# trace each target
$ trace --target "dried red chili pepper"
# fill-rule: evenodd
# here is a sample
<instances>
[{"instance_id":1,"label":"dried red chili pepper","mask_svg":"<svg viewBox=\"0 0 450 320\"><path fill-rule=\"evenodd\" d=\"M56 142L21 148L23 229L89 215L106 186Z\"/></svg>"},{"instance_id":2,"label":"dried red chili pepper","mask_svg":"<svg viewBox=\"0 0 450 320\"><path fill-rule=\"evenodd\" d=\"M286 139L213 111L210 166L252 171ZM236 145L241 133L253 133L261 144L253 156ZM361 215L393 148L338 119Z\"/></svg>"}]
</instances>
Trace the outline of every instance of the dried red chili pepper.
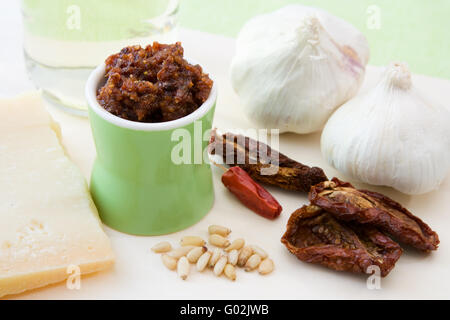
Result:
<instances>
[{"instance_id":1,"label":"dried red chili pepper","mask_svg":"<svg viewBox=\"0 0 450 320\"><path fill-rule=\"evenodd\" d=\"M265 189L257 183L240 167L230 167L222 176L222 182L247 208L264 217L270 219L274 219L280 215L282 208L275 198Z\"/></svg>"},{"instance_id":2,"label":"dried red chili pepper","mask_svg":"<svg viewBox=\"0 0 450 320\"><path fill-rule=\"evenodd\" d=\"M301 260L306 262L320 264L338 271L348 271L358 273L367 273L367 268L374 265L379 267L381 276L385 277L394 267L396 262L402 254L402 250L399 245L374 227L349 224L338 220L331 214L315 206L304 206L292 214L288 222L286 231L281 241L287 249Z\"/></svg>"},{"instance_id":3,"label":"dried red chili pepper","mask_svg":"<svg viewBox=\"0 0 450 320\"><path fill-rule=\"evenodd\" d=\"M311 186L328 179L322 169L317 167L310 167L302 164L272 149L267 145L263 143L244 136L231 133L220 135L214 130L213 130L209 147L209 153L221 156L225 164L233 166L238 166L242 168L256 181L277 186L284 189L305 192L309 192ZM269 169L270 174L263 174L263 169Z\"/></svg>"},{"instance_id":4,"label":"dried red chili pepper","mask_svg":"<svg viewBox=\"0 0 450 320\"><path fill-rule=\"evenodd\" d=\"M397 240L424 251L437 250L439 242L439 236L427 224L399 204L393 200L381 194L375 192L364 190L357 190L349 183L343 182L334 177L331 181L326 181L312 187L309 196L310 201L315 205L320 207L331 213L339 219L345 221L352 221L366 225L372 225L391 235Z\"/></svg>"}]
</instances>

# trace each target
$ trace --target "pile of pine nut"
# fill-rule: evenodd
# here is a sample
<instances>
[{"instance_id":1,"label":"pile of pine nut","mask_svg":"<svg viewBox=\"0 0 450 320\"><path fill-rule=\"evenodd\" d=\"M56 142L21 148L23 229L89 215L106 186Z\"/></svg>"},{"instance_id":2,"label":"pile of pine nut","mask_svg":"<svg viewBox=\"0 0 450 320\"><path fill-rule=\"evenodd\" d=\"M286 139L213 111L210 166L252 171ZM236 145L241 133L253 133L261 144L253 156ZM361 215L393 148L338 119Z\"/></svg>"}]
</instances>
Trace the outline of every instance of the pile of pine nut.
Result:
<instances>
[{"instance_id":1,"label":"pile of pine nut","mask_svg":"<svg viewBox=\"0 0 450 320\"><path fill-rule=\"evenodd\" d=\"M248 272L252 271L257 269L262 276L271 273L274 268L274 262L263 249L254 245L246 246L244 239L240 238L233 241L228 240L228 236L232 231L228 228L217 225L211 225L208 229L209 236L208 243L215 248L210 250L206 245L206 241L198 236L185 236L180 240L181 247L173 249L171 244L166 241L157 244L151 249L156 253L162 253L161 258L164 265L171 270L176 270L181 279L186 280L190 272L190 264L196 264L197 271L202 272L208 267L213 269L213 273L218 277L223 274L230 280L236 280L236 267L244 268Z\"/></svg>"}]
</instances>

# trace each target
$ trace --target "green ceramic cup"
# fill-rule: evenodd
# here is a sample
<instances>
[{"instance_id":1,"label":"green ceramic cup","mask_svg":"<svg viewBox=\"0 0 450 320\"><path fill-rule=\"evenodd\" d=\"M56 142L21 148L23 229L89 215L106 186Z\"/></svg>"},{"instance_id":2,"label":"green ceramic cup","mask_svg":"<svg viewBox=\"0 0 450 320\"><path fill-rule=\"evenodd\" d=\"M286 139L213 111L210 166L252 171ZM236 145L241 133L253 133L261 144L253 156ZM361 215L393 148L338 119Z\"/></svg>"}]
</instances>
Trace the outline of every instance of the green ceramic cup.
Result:
<instances>
[{"instance_id":1,"label":"green ceramic cup","mask_svg":"<svg viewBox=\"0 0 450 320\"><path fill-rule=\"evenodd\" d=\"M196 223L206 215L213 205L214 197L210 164L201 159L208 143L207 133L211 129L217 95L217 88L215 83L208 100L194 112L183 118L163 123L142 123L126 120L111 114L100 106L96 98L97 89L104 83L105 66L101 65L92 72L86 84L86 96L88 103L89 118L97 151L97 156L92 171L90 186L91 193L102 220L105 224L121 232L138 235L159 235L175 232L186 228ZM180 165L180 156L185 160Z\"/></svg>"}]
</instances>

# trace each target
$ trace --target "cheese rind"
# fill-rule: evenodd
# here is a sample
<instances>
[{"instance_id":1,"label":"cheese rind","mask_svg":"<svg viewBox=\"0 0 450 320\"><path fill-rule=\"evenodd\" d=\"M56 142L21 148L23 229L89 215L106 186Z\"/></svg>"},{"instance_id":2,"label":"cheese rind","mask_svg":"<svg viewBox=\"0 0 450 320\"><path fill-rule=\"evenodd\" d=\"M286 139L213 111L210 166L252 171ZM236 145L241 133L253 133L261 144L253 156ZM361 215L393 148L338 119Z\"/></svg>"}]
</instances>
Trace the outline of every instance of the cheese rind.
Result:
<instances>
[{"instance_id":1,"label":"cheese rind","mask_svg":"<svg viewBox=\"0 0 450 320\"><path fill-rule=\"evenodd\" d=\"M82 274L99 271L111 265L115 261L109 240L103 230L94 204L89 193L83 177L76 166L68 159L59 141L59 130L46 111L38 92L13 99L0 101L0 296L19 293L53 283L63 281L70 276L68 268L74 265L80 267Z\"/></svg>"}]
</instances>

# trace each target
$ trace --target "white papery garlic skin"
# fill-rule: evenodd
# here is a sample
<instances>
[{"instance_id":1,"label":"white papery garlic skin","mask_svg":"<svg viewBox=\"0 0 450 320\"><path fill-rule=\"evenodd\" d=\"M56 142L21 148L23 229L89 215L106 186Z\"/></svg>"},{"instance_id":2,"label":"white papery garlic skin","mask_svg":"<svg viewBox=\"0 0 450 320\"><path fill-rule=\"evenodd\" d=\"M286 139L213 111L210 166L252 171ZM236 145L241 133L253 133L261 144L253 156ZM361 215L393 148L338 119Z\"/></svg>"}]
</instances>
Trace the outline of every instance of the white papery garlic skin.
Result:
<instances>
[{"instance_id":1,"label":"white papery garlic skin","mask_svg":"<svg viewBox=\"0 0 450 320\"><path fill-rule=\"evenodd\" d=\"M351 177L369 184L389 186L407 194L422 194L437 189L446 176L450 166L450 110L433 102L419 93L412 83L410 71L405 63L392 63L386 70L377 86L368 92L353 99L342 106L331 116L324 129L321 139L322 153L327 162L341 172Z\"/></svg>"},{"instance_id":2,"label":"white papery garlic skin","mask_svg":"<svg viewBox=\"0 0 450 320\"><path fill-rule=\"evenodd\" d=\"M304 134L320 130L334 110L356 94L364 78L365 68L369 59L369 48L366 39L358 30L348 23L319 9L297 5L291 5L272 13L255 17L244 26L237 39L236 53L231 66L231 84L244 105L244 112L250 120L261 128L278 129L282 132L294 132Z\"/></svg>"}]
</instances>

